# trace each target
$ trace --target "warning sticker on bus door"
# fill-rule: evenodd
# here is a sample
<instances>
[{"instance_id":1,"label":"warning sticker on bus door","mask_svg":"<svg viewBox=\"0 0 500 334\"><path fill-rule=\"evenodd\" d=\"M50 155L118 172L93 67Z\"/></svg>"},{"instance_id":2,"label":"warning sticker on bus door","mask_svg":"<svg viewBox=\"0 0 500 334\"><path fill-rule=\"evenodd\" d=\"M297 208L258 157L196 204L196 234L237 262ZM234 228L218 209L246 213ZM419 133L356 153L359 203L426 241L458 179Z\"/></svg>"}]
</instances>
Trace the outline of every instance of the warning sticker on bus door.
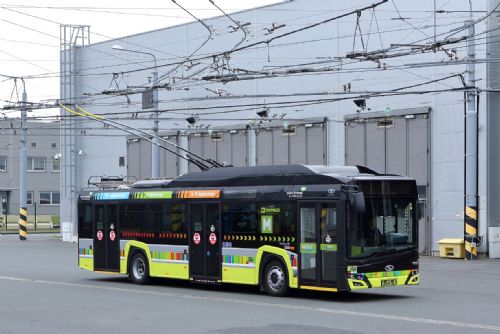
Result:
<instances>
[{"instance_id":1,"label":"warning sticker on bus door","mask_svg":"<svg viewBox=\"0 0 500 334\"><path fill-rule=\"evenodd\" d=\"M201 239L201 238L199 233L195 233L193 236L193 241L197 246L200 243Z\"/></svg>"}]
</instances>

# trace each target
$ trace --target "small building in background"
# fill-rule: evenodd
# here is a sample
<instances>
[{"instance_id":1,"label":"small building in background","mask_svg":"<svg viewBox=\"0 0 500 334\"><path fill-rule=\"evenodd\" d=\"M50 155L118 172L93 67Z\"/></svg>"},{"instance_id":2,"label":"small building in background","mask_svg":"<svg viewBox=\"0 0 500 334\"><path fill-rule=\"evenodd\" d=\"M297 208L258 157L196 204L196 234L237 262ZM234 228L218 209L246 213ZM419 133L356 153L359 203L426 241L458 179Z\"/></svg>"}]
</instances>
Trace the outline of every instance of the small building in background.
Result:
<instances>
[{"instance_id":1,"label":"small building in background","mask_svg":"<svg viewBox=\"0 0 500 334\"><path fill-rule=\"evenodd\" d=\"M54 225L59 224L60 196L60 135L59 122L28 121L28 138L27 145L28 159L27 163L28 171L28 180L27 207L29 219L36 214L42 216L50 216ZM11 119L7 118L0 120L0 206L3 223L7 217L9 224L17 221L19 214L19 189L20 175L19 171L20 153L21 123L19 119Z\"/></svg>"}]
</instances>

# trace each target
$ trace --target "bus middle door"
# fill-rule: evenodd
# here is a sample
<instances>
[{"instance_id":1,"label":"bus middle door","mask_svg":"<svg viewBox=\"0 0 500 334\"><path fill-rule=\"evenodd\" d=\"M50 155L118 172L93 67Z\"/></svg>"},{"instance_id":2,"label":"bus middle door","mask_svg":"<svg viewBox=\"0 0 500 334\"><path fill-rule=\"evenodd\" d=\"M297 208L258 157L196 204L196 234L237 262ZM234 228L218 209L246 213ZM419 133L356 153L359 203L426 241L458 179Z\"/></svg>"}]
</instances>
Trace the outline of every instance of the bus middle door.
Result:
<instances>
[{"instance_id":1,"label":"bus middle door","mask_svg":"<svg viewBox=\"0 0 500 334\"><path fill-rule=\"evenodd\" d=\"M220 283L221 279L221 266L220 217L219 203L191 203L189 206L190 236L189 249L189 263L190 279L196 282L216 284Z\"/></svg>"}]
</instances>

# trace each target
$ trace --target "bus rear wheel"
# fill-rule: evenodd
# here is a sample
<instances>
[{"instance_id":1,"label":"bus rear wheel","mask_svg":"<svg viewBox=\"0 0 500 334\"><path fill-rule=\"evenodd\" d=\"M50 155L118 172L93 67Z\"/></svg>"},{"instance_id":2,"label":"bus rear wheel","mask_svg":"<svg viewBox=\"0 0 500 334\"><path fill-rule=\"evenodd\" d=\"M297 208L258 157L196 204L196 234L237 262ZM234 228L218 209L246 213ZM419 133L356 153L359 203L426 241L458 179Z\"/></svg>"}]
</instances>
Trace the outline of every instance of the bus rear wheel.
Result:
<instances>
[{"instance_id":1,"label":"bus rear wheel","mask_svg":"<svg viewBox=\"0 0 500 334\"><path fill-rule=\"evenodd\" d=\"M264 288L267 293L272 296L280 297L285 295L288 291L288 279L286 271L283 265L280 261L275 260L267 264L264 271L263 282Z\"/></svg>"},{"instance_id":2,"label":"bus rear wheel","mask_svg":"<svg viewBox=\"0 0 500 334\"><path fill-rule=\"evenodd\" d=\"M133 255L130 262L129 277L132 282L136 284L146 284L149 280L149 274L148 261L142 253L138 252Z\"/></svg>"}]
</instances>

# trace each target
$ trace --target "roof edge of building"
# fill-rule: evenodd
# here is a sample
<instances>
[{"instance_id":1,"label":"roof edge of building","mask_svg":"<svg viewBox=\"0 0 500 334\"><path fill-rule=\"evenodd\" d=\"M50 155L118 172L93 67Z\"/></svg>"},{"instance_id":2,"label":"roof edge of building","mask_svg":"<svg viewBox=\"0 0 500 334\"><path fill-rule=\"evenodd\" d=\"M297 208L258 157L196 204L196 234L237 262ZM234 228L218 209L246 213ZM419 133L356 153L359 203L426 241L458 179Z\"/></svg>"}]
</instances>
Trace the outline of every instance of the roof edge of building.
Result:
<instances>
[{"instance_id":1,"label":"roof edge of building","mask_svg":"<svg viewBox=\"0 0 500 334\"><path fill-rule=\"evenodd\" d=\"M129 38L137 37L143 35L158 32L175 28L190 24L197 23L197 21L191 21L169 26L162 28L147 31L115 38L102 41L81 46L82 48L91 47L110 42L117 41ZM241 10L230 13L230 15L236 15L254 10L258 10L263 9L269 7L283 5L283 4L291 2L291 0L281 0L275 3L257 7L246 9ZM203 19L203 21L206 21L214 19L218 19L224 17L224 15L215 16Z\"/></svg>"}]
</instances>

